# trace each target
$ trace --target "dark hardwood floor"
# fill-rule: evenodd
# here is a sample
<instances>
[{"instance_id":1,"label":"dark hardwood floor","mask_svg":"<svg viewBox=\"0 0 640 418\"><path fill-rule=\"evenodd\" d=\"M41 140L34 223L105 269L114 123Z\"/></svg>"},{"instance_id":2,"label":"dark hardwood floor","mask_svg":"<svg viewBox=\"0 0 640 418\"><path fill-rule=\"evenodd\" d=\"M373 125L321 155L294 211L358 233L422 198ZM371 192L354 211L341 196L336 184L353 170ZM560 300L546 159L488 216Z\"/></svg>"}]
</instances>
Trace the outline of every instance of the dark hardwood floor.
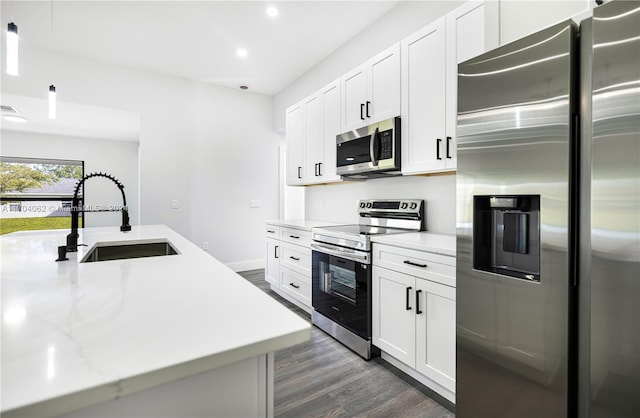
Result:
<instances>
[{"instance_id":1,"label":"dark hardwood floor","mask_svg":"<svg viewBox=\"0 0 640 418\"><path fill-rule=\"evenodd\" d=\"M453 406L443 398L379 358L367 362L314 326L310 341L275 353L275 389L274 412L276 417L393 417L452 418L456 416L441 404L446 405L453 411ZM260 269L238 273L309 322L310 314L290 303L271 290L269 285L264 279L264 270Z\"/></svg>"}]
</instances>

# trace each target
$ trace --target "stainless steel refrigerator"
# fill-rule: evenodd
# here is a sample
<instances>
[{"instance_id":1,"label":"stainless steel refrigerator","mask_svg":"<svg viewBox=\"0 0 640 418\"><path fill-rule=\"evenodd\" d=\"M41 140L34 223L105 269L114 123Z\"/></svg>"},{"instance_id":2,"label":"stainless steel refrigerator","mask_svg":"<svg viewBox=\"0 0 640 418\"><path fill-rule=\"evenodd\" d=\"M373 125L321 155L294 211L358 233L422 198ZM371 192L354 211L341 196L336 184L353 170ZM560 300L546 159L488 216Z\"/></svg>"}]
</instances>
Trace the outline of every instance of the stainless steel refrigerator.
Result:
<instances>
[{"instance_id":1,"label":"stainless steel refrigerator","mask_svg":"<svg viewBox=\"0 0 640 418\"><path fill-rule=\"evenodd\" d=\"M460 64L458 70L457 271L457 363L456 414L457 418L512 417L640 417L640 1L612 1L594 9L594 16L578 25L571 21L563 22Z\"/></svg>"}]
</instances>

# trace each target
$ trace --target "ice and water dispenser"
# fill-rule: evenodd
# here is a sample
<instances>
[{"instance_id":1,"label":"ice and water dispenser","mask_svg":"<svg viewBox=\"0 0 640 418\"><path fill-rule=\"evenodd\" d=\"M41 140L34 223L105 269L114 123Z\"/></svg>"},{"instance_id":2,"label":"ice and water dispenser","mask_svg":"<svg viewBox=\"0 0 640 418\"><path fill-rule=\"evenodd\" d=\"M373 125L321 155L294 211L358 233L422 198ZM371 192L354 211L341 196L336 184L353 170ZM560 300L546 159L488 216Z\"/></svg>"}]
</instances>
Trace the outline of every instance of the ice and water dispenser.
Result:
<instances>
[{"instance_id":1,"label":"ice and water dispenser","mask_svg":"<svg viewBox=\"0 0 640 418\"><path fill-rule=\"evenodd\" d=\"M517 196L474 196L473 260L474 269L536 282L540 282L540 195L519 195Z\"/></svg>"}]
</instances>

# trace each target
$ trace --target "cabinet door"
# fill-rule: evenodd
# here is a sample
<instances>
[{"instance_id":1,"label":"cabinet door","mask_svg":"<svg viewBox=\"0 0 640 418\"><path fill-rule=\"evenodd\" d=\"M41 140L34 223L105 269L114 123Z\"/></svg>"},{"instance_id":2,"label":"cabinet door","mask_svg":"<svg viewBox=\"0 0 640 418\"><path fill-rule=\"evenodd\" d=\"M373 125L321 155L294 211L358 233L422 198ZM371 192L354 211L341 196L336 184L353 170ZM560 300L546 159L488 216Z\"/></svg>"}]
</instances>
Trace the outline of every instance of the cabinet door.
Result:
<instances>
[{"instance_id":1,"label":"cabinet door","mask_svg":"<svg viewBox=\"0 0 640 418\"><path fill-rule=\"evenodd\" d=\"M372 309L373 316L372 323L373 344L384 351L411 367L415 368L415 326L416 322L415 307L415 279L410 276L375 266L372 267L373 287L372 292L373 296Z\"/></svg>"},{"instance_id":2,"label":"cabinet door","mask_svg":"<svg viewBox=\"0 0 640 418\"><path fill-rule=\"evenodd\" d=\"M302 184L304 166L303 162L304 156L304 112L303 104L300 103L288 108L286 114L287 159L286 172L287 185L298 185Z\"/></svg>"},{"instance_id":3,"label":"cabinet door","mask_svg":"<svg viewBox=\"0 0 640 418\"><path fill-rule=\"evenodd\" d=\"M362 65L346 74L341 77L342 106L341 113L342 114L341 121L342 129L344 132L356 129L366 124L365 121L365 106L367 89L366 88L366 80L365 65Z\"/></svg>"},{"instance_id":4,"label":"cabinet door","mask_svg":"<svg viewBox=\"0 0 640 418\"><path fill-rule=\"evenodd\" d=\"M443 285L426 280L416 278L416 286L419 293L416 320L416 370L438 383L450 391L455 392L456 342L456 292L455 288Z\"/></svg>"},{"instance_id":5,"label":"cabinet door","mask_svg":"<svg viewBox=\"0 0 640 418\"><path fill-rule=\"evenodd\" d=\"M336 136L342 133L340 116L341 112L340 82L337 80L324 88L321 93L322 101L322 109L323 125L322 129L323 141L323 158L318 170L322 182L332 182L341 180L340 176L336 175Z\"/></svg>"},{"instance_id":6,"label":"cabinet door","mask_svg":"<svg viewBox=\"0 0 640 418\"><path fill-rule=\"evenodd\" d=\"M396 44L379 54L378 54L367 62L367 98L365 102L364 112L366 121L365 124L369 124L400 115L400 45Z\"/></svg>"},{"instance_id":7,"label":"cabinet door","mask_svg":"<svg viewBox=\"0 0 640 418\"><path fill-rule=\"evenodd\" d=\"M445 168L445 98L446 66L445 62L446 20L444 16L401 42L402 56L402 129L401 141L402 147L402 172L406 174L440 171Z\"/></svg>"},{"instance_id":8,"label":"cabinet door","mask_svg":"<svg viewBox=\"0 0 640 418\"><path fill-rule=\"evenodd\" d=\"M313 183L319 181L318 164L324 161L323 152L324 150L322 128L323 124L322 111L322 98L319 93L304 100L304 117L305 121L304 126L305 138L305 166L303 180L305 184Z\"/></svg>"},{"instance_id":9,"label":"cabinet door","mask_svg":"<svg viewBox=\"0 0 640 418\"><path fill-rule=\"evenodd\" d=\"M446 15L447 34L446 55L447 69L446 98L446 119L445 168L450 169L455 169L457 165L456 141L457 137L456 131L457 121L457 69L458 64L488 51L487 42L492 47L497 46L497 39L490 38L486 29L486 16L488 12L484 1L469 1Z\"/></svg>"},{"instance_id":10,"label":"cabinet door","mask_svg":"<svg viewBox=\"0 0 640 418\"><path fill-rule=\"evenodd\" d=\"M266 257L265 280L270 283L272 287L279 287L279 268L280 254L281 250L279 241L275 239L267 238L266 241Z\"/></svg>"}]
</instances>

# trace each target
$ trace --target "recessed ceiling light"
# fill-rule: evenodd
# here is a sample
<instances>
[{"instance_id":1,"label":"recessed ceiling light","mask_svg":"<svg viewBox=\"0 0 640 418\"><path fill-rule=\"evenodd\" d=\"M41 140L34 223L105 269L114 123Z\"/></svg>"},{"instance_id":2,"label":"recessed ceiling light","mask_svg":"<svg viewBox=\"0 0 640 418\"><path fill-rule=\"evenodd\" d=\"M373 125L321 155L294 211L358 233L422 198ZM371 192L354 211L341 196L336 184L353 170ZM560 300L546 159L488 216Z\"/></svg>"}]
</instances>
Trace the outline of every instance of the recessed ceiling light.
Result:
<instances>
[{"instance_id":1,"label":"recessed ceiling light","mask_svg":"<svg viewBox=\"0 0 640 418\"><path fill-rule=\"evenodd\" d=\"M241 48L237 50L237 55L240 57L246 57L247 55L247 51L244 49Z\"/></svg>"},{"instance_id":2,"label":"recessed ceiling light","mask_svg":"<svg viewBox=\"0 0 640 418\"><path fill-rule=\"evenodd\" d=\"M268 7L266 10L266 14L271 17L276 17L279 13L278 9L274 7Z\"/></svg>"}]
</instances>

